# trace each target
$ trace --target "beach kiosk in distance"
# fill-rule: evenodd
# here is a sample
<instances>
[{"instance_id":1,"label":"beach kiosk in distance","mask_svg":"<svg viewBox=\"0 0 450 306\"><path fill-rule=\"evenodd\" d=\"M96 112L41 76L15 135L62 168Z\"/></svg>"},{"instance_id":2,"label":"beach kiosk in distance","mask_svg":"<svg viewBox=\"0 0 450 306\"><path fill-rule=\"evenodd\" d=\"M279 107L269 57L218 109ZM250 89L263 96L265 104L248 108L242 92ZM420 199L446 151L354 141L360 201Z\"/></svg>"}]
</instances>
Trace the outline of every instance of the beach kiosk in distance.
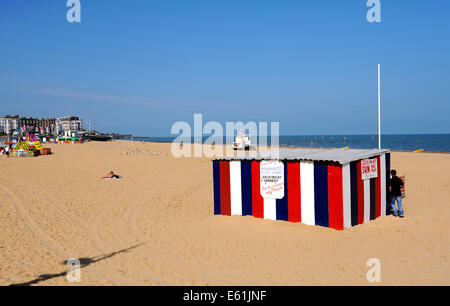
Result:
<instances>
[{"instance_id":1,"label":"beach kiosk in distance","mask_svg":"<svg viewBox=\"0 0 450 306\"><path fill-rule=\"evenodd\" d=\"M250 150L251 148L251 146L250 135L244 134L241 132L240 134L236 136L232 146L234 150Z\"/></svg>"},{"instance_id":2,"label":"beach kiosk in distance","mask_svg":"<svg viewBox=\"0 0 450 306\"><path fill-rule=\"evenodd\" d=\"M78 135L78 132L69 131L65 131L64 134L64 136L61 136L57 137L57 143L64 143L79 144L81 143L81 139Z\"/></svg>"},{"instance_id":3,"label":"beach kiosk in distance","mask_svg":"<svg viewBox=\"0 0 450 306\"><path fill-rule=\"evenodd\" d=\"M213 160L214 215L251 215L258 218L296 222L333 228L338 230L365 223L390 213L388 197L388 180L390 176L390 150L334 149L280 149L277 155L270 151L259 152L255 155L228 157Z\"/></svg>"}]
</instances>

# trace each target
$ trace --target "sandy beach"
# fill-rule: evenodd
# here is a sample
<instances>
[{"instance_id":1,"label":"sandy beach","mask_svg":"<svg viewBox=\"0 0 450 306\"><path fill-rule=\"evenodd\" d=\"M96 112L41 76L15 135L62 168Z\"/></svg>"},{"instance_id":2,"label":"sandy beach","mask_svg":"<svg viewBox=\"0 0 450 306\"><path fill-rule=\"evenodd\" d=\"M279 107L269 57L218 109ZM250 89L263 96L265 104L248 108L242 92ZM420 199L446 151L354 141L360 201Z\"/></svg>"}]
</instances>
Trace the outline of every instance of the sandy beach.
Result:
<instances>
[{"instance_id":1,"label":"sandy beach","mask_svg":"<svg viewBox=\"0 0 450 306\"><path fill-rule=\"evenodd\" d=\"M213 215L212 163L208 158L173 158L170 152L170 144L116 141L107 143L93 142L79 145L65 144L49 146L54 154L35 158L0 158L0 285L20 284L43 285L373 285L366 280L368 268L365 263L371 258L378 258L381 263L381 285L450 285L450 241L449 237L450 217L450 154L392 152L392 167L398 170L398 175L406 175L407 195L404 204L406 218L383 217L369 223L341 231L302 224L270 221L238 216L229 217ZM68 283L65 273L68 269L64 262L70 258L79 258L82 265L80 283ZM119 180L100 180L110 169L124 177Z\"/></svg>"}]
</instances>

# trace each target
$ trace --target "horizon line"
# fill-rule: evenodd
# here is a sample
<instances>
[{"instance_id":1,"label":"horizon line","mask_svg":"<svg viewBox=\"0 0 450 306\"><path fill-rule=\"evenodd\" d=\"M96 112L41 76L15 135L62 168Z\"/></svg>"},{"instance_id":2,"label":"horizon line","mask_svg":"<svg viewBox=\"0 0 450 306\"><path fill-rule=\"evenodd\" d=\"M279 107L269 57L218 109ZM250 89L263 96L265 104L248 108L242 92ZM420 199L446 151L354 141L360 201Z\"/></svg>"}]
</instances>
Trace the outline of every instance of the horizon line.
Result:
<instances>
[{"instance_id":1,"label":"horizon line","mask_svg":"<svg viewBox=\"0 0 450 306\"><path fill-rule=\"evenodd\" d=\"M376 136L379 134L377 133L373 134L285 134L279 135L280 137L291 136ZM389 133L381 134L381 136L386 136L407 135L450 135L450 131L446 133ZM133 137L144 138L158 137L162 138L173 137L175 138L181 135L177 135L155 136L140 136L132 135ZM205 137L209 137L212 135L207 134L205 135L201 135ZM266 136L270 137L270 134ZM115 133L118 134L123 134L121 133ZM190 137L194 137L196 136L192 136Z\"/></svg>"}]
</instances>

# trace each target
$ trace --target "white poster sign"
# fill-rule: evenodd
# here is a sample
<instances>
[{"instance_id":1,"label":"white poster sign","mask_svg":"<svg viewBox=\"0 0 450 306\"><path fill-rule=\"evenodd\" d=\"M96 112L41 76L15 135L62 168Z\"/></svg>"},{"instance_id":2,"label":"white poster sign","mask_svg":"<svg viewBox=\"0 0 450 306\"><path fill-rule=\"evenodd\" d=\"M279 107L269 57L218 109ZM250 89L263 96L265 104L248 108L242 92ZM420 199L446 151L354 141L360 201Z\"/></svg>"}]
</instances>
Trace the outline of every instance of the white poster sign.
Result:
<instances>
[{"instance_id":1,"label":"white poster sign","mask_svg":"<svg viewBox=\"0 0 450 306\"><path fill-rule=\"evenodd\" d=\"M377 159L367 159L361 161L361 176L362 180L366 180L379 177L378 176L378 168Z\"/></svg>"},{"instance_id":2,"label":"white poster sign","mask_svg":"<svg viewBox=\"0 0 450 306\"><path fill-rule=\"evenodd\" d=\"M282 199L284 196L284 166L282 162L276 161L261 161L260 166L260 192L262 197L268 199Z\"/></svg>"}]
</instances>

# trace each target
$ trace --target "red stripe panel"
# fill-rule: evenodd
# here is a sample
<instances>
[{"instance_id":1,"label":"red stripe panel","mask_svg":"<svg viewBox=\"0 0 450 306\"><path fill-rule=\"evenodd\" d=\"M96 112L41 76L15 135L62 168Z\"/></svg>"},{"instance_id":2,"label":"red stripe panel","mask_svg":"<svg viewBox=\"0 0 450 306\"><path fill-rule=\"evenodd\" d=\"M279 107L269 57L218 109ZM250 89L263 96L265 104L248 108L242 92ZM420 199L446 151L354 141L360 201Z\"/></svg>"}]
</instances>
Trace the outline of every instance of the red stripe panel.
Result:
<instances>
[{"instance_id":1,"label":"red stripe panel","mask_svg":"<svg viewBox=\"0 0 450 306\"><path fill-rule=\"evenodd\" d=\"M328 167L328 191L329 195L328 197L329 201L328 205L329 209L329 227L339 230L344 230L343 219L343 197L342 174L342 167L339 165L334 165L330 164Z\"/></svg>"},{"instance_id":2,"label":"red stripe panel","mask_svg":"<svg viewBox=\"0 0 450 306\"><path fill-rule=\"evenodd\" d=\"M229 162L227 161L220 161L220 186L221 208L221 214L231 216L231 207L230 186L230 169Z\"/></svg>"},{"instance_id":3,"label":"red stripe panel","mask_svg":"<svg viewBox=\"0 0 450 306\"><path fill-rule=\"evenodd\" d=\"M381 168L380 161L380 156L378 156L376 157L377 163L377 169L378 167L377 173L377 177L375 180L375 218L376 218L380 217L381 213L381 171L380 166Z\"/></svg>"},{"instance_id":4,"label":"red stripe panel","mask_svg":"<svg viewBox=\"0 0 450 306\"><path fill-rule=\"evenodd\" d=\"M264 200L260 192L260 162L258 161L252 161L251 165L252 169L252 213L254 217L259 218L264 218Z\"/></svg>"},{"instance_id":5,"label":"red stripe panel","mask_svg":"<svg viewBox=\"0 0 450 306\"><path fill-rule=\"evenodd\" d=\"M364 181L362 180L361 171L361 161L357 161L357 176L358 196L358 224L363 224L364 222Z\"/></svg>"},{"instance_id":6,"label":"red stripe panel","mask_svg":"<svg viewBox=\"0 0 450 306\"><path fill-rule=\"evenodd\" d=\"M301 222L301 201L300 178L300 162L287 162L287 169L288 181L287 179L288 187L288 220L291 222Z\"/></svg>"}]
</instances>

